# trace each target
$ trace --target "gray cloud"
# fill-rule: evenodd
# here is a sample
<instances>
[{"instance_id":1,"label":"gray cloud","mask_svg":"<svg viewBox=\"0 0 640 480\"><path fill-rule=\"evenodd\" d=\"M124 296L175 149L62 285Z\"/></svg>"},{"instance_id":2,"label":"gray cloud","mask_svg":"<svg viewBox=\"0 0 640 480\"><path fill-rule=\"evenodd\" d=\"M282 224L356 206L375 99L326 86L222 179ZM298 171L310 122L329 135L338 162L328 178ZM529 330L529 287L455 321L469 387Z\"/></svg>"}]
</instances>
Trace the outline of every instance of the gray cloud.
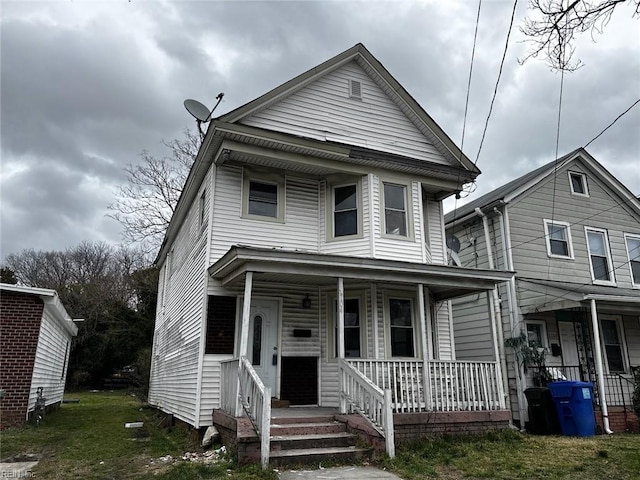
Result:
<instances>
[{"instance_id":1,"label":"gray cloud","mask_svg":"<svg viewBox=\"0 0 640 480\"><path fill-rule=\"evenodd\" d=\"M38 4L4 3L1 23L1 155L1 257L24 248L62 249L85 240L119 241L119 224L104 216L118 186L124 181L123 168L145 148L156 155L167 154L161 140L179 137L183 128L196 126L181 104L185 98L196 98L211 107L218 92L226 92L216 116L243 104L355 44L362 41L459 145L477 5L466 2L240 2L133 2L111 3L55 2ZM476 196L554 158L560 77L535 60L521 66L516 61L527 53L520 32L514 27L500 87L478 165L484 173L478 180ZM559 154L585 144L637 98L640 91L640 37L631 42L631 18L616 16L595 45L588 37L578 47L586 66L565 77ZM474 160L477 152L503 49L512 2L483 3L463 149ZM589 147L589 151L636 193L640 195L640 106ZM523 3L517 8L517 25L527 12Z\"/></svg>"}]
</instances>

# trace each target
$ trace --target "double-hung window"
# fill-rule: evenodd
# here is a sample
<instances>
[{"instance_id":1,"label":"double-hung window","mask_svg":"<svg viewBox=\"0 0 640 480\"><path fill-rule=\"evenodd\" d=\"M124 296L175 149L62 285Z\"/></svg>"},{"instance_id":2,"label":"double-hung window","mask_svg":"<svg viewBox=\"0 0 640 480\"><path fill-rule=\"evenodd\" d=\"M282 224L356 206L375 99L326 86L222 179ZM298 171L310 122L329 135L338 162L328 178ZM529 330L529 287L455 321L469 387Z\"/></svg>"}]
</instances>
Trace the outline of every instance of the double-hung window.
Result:
<instances>
[{"instance_id":1,"label":"double-hung window","mask_svg":"<svg viewBox=\"0 0 640 480\"><path fill-rule=\"evenodd\" d=\"M388 235L394 235L406 237L409 236L407 217L407 186L405 185L383 182L384 212L385 233Z\"/></svg>"},{"instance_id":2,"label":"double-hung window","mask_svg":"<svg viewBox=\"0 0 640 480\"><path fill-rule=\"evenodd\" d=\"M587 238L587 244L590 260L590 266L592 278L595 283L605 283L610 284L615 282L612 269L612 263L608 239L606 230L585 227L585 234Z\"/></svg>"},{"instance_id":3,"label":"double-hung window","mask_svg":"<svg viewBox=\"0 0 640 480\"><path fill-rule=\"evenodd\" d=\"M346 298L344 301L344 349L346 358L361 358L361 328L360 305L360 297L354 298ZM334 343L335 355L337 358L339 349L338 346L338 324L337 301L334 301L335 311L335 318Z\"/></svg>"},{"instance_id":4,"label":"double-hung window","mask_svg":"<svg viewBox=\"0 0 640 480\"><path fill-rule=\"evenodd\" d=\"M414 325L412 300L408 298L404 298L388 297L389 330L391 357L415 357L414 336Z\"/></svg>"},{"instance_id":5,"label":"double-hung window","mask_svg":"<svg viewBox=\"0 0 640 480\"><path fill-rule=\"evenodd\" d=\"M358 189L356 184L339 186L333 188L333 215L334 237L340 237L354 235L358 235Z\"/></svg>"},{"instance_id":6,"label":"double-hung window","mask_svg":"<svg viewBox=\"0 0 640 480\"><path fill-rule=\"evenodd\" d=\"M529 346L533 348L547 348L547 339L545 325L544 321L527 321L526 324L527 338Z\"/></svg>"},{"instance_id":7,"label":"double-hung window","mask_svg":"<svg viewBox=\"0 0 640 480\"><path fill-rule=\"evenodd\" d=\"M242 215L247 218L280 222L284 222L284 178L276 174L253 174L245 172L245 177L243 182Z\"/></svg>"},{"instance_id":8,"label":"double-hung window","mask_svg":"<svg viewBox=\"0 0 640 480\"><path fill-rule=\"evenodd\" d=\"M636 287L640 287L640 235L625 235L625 239L627 251L633 286Z\"/></svg>"},{"instance_id":9,"label":"double-hung window","mask_svg":"<svg viewBox=\"0 0 640 480\"><path fill-rule=\"evenodd\" d=\"M548 256L551 257L574 259L571 237L570 227L569 223L553 220L544 219L545 235Z\"/></svg>"},{"instance_id":10,"label":"double-hung window","mask_svg":"<svg viewBox=\"0 0 640 480\"><path fill-rule=\"evenodd\" d=\"M609 372L625 372L625 354L623 346L621 342L621 336L619 328L620 323L615 316L607 319L601 318L600 321L603 347L607 362Z\"/></svg>"}]
</instances>

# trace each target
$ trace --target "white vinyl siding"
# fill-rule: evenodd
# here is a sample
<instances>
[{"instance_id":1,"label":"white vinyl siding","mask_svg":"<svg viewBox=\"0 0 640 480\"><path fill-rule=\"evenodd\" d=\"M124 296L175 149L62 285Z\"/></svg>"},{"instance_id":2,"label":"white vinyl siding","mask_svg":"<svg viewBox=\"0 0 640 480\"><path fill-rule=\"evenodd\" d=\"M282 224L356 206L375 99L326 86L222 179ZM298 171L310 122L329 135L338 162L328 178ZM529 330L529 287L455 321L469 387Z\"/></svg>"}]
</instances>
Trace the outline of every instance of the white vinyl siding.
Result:
<instances>
[{"instance_id":1,"label":"white vinyl siding","mask_svg":"<svg viewBox=\"0 0 640 480\"><path fill-rule=\"evenodd\" d=\"M204 310L206 270L207 266L207 230L201 228L200 221L202 214L199 203L194 201L176 237L173 248L162 269L164 282L164 286L159 293L159 303L164 302L157 312L154 334L154 342L150 378L149 403L165 412L174 414L178 418L192 425L196 425L198 421L197 403L200 350L200 337ZM199 198L211 182L211 170L200 188ZM209 218L209 202L205 201L204 218Z\"/></svg>"},{"instance_id":2,"label":"white vinyl siding","mask_svg":"<svg viewBox=\"0 0 640 480\"><path fill-rule=\"evenodd\" d=\"M38 387L43 387L43 395L46 399L45 404L50 405L62 402L66 377L66 367L68 363L69 348L71 340L71 336L68 332L52 314L45 308L43 314L35 356L27 412L34 411Z\"/></svg>"},{"instance_id":3,"label":"white vinyl siding","mask_svg":"<svg viewBox=\"0 0 640 480\"><path fill-rule=\"evenodd\" d=\"M429 248L431 259L431 263L436 264L446 264L445 249L445 240L443 236L443 222L442 203L432 199L427 200L427 211L428 217L427 221L429 240Z\"/></svg>"},{"instance_id":4,"label":"white vinyl siding","mask_svg":"<svg viewBox=\"0 0 640 480\"><path fill-rule=\"evenodd\" d=\"M277 103L242 120L243 124L314 139L323 140L358 146L442 164L448 163L445 159L387 95L362 69L354 60L324 76ZM358 80L361 84L362 100L349 97L349 80Z\"/></svg>"},{"instance_id":5,"label":"white vinyl siding","mask_svg":"<svg viewBox=\"0 0 640 480\"><path fill-rule=\"evenodd\" d=\"M214 197L215 210L213 219L212 244L209 260L211 265L233 246L239 244L257 247L301 249L318 252L318 181L287 176L285 189L286 193L284 219L282 223L242 218L241 211L242 169L237 167L225 167L217 168L216 183Z\"/></svg>"}]
</instances>

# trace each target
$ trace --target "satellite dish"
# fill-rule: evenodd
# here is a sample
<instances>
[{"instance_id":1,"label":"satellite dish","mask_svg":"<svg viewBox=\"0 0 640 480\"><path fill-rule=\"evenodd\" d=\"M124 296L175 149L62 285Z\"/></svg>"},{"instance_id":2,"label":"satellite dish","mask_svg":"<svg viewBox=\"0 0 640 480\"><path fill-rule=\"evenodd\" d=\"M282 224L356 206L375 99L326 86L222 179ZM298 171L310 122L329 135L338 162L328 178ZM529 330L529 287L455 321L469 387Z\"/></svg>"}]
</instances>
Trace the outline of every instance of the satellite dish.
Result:
<instances>
[{"instance_id":1,"label":"satellite dish","mask_svg":"<svg viewBox=\"0 0 640 480\"><path fill-rule=\"evenodd\" d=\"M446 237L446 244L449 249L456 253L459 253L460 249L460 242L458 238L454 235L452 234L447 234Z\"/></svg>"},{"instance_id":2,"label":"satellite dish","mask_svg":"<svg viewBox=\"0 0 640 480\"><path fill-rule=\"evenodd\" d=\"M207 107L203 104L195 100L191 99L187 99L184 101L184 105L188 112L200 122L207 122L211 113Z\"/></svg>"}]
</instances>

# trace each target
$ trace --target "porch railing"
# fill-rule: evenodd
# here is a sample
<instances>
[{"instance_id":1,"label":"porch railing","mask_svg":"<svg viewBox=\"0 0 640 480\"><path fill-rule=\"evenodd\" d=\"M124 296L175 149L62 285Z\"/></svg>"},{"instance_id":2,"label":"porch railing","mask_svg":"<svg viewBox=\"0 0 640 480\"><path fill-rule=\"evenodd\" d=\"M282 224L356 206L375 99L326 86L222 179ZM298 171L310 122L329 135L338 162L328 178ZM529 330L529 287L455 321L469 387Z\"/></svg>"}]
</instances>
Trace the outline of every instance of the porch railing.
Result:
<instances>
[{"instance_id":1,"label":"porch railing","mask_svg":"<svg viewBox=\"0 0 640 480\"><path fill-rule=\"evenodd\" d=\"M496 362L438 361L428 361L429 375L429 388L425 390L424 362L420 360L415 361L405 360L351 360L347 362L382 389L390 389L393 410L397 413L407 413L425 411L493 410L506 408L505 400L499 387L501 381Z\"/></svg>"},{"instance_id":2,"label":"porch railing","mask_svg":"<svg viewBox=\"0 0 640 480\"><path fill-rule=\"evenodd\" d=\"M371 424L385 439L386 450L389 457L394 458L395 452L393 418L393 412L391 402L391 391L387 389L383 390L347 361L342 358L339 363L339 370L341 390L340 392L341 410L344 414L343 402L347 402L352 410L360 414L368 420Z\"/></svg>"},{"instance_id":3,"label":"porch railing","mask_svg":"<svg viewBox=\"0 0 640 480\"><path fill-rule=\"evenodd\" d=\"M628 407L632 405L632 398L634 386L633 380L622 374L618 373L609 373L604 375L604 391L607 405L610 407ZM600 404L598 382L595 372L591 371L583 367L574 365L568 366L546 367L546 377L555 380L563 380L592 382L594 386L594 400L598 405ZM541 376L539 368L535 367L529 367L527 372L531 371L531 379L533 383Z\"/></svg>"},{"instance_id":4,"label":"porch railing","mask_svg":"<svg viewBox=\"0 0 640 480\"><path fill-rule=\"evenodd\" d=\"M269 462L270 446L271 398L271 389L264 385L247 358L243 356L237 359L221 362L222 372L222 382L227 388L223 390L221 400L221 407L224 411L237 417L241 415L243 409L261 440L261 463L263 468L267 467Z\"/></svg>"}]
</instances>

